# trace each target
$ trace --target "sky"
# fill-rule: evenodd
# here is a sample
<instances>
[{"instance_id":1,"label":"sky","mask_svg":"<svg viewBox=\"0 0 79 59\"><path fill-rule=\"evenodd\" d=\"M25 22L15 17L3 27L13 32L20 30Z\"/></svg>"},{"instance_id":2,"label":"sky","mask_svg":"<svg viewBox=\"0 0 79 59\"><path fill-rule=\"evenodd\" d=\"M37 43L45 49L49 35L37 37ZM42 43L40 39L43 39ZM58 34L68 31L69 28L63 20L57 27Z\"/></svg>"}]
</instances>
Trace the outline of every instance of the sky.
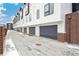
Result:
<instances>
[{"instance_id":1,"label":"sky","mask_svg":"<svg viewBox=\"0 0 79 59\"><path fill-rule=\"evenodd\" d=\"M0 24L4 24L12 22L12 21L14 17L14 15L15 17L17 13L22 6L23 8L23 3L0 3Z\"/></svg>"}]
</instances>

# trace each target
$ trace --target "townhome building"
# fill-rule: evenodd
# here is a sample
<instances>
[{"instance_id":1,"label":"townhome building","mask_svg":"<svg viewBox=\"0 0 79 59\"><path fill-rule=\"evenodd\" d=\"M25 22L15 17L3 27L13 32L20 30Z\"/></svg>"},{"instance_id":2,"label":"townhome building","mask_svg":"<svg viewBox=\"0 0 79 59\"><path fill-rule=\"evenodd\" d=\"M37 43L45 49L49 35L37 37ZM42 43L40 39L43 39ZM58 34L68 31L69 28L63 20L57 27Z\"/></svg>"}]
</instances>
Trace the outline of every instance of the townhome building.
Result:
<instances>
[{"instance_id":1,"label":"townhome building","mask_svg":"<svg viewBox=\"0 0 79 59\"><path fill-rule=\"evenodd\" d=\"M65 20L66 14L68 14L79 10L79 8L77 8L78 6L78 4L70 3L24 3L24 6L21 8L20 9L17 13L17 14L14 19L13 22L13 26L14 30L21 32L25 34L38 36L50 38L54 40L58 40L64 42L66 39L66 27Z\"/></svg>"}]
</instances>

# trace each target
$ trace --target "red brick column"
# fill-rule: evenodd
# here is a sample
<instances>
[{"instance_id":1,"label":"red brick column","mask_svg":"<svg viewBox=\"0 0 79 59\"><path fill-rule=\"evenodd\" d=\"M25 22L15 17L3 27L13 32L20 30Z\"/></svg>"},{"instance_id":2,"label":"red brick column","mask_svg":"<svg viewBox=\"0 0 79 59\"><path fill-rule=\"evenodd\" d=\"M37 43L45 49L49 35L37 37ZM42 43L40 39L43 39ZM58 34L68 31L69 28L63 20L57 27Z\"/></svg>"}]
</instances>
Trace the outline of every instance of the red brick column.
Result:
<instances>
[{"instance_id":1,"label":"red brick column","mask_svg":"<svg viewBox=\"0 0 79 59\"><path fill-rule=\"evenodd\" d=\"M57 39L62 42L66 42L66 33L58 33L58 35Z\"/></svg>"}]
</instances>

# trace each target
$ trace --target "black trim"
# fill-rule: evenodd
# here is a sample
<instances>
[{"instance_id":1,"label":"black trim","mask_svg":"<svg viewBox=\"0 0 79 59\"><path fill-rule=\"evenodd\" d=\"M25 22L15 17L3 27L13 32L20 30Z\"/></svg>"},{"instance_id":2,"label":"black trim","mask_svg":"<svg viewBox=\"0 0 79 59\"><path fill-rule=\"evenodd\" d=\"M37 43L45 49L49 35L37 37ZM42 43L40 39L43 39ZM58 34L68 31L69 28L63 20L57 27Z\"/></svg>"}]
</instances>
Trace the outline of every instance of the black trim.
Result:
<instances>
[{"instance_id":1,"label":"black trim","mask_svg":"<svg viewBox=\"0 0 79 59\"><path fill-rule=\"evenodd\" d=\"M79 3L72 3L72 12L74 12L79 11Z\"/></svg>"},{"instance_id":2,"label":"black trim","mask_svg":"<svg viewBox=\"0 0 79 59\"><path fill-rule=\"evenodd\" d=\"M54 12L53 13L54 9L54 4L53 3L46 3L48 4L44 5L44 16L47 16L53 14ZM48 5L48 10L45 11L45 10L47 7ZM53 9L50 8L53 7ZM52 7L51 5L52 4ZM52 13L51 12L52 10Z\"/></svg>"}]
</instances>

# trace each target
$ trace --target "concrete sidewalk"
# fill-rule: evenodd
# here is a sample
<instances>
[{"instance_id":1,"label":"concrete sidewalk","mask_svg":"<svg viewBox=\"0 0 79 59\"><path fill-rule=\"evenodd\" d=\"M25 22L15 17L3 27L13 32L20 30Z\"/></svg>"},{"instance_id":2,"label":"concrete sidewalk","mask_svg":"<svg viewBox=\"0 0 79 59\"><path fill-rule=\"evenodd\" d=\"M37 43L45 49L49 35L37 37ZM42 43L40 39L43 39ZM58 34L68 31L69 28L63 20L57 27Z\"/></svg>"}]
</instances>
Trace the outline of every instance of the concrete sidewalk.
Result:
<instances>
[{"instance_id":1,"label":"concrete sidewalk","mask_svg":"<svg viewBox=\"0 0 79 59\"><path fill-rule=\"evenodd\" d=\"M9 32L7 36L10 37L15 45L16 48L19 54L19 55L24 56L65 56L63 55L67 56L71 55L69 56L74 55L79 55L79 53L75 53L78 52L79 52L79 49L73 49L75 48L71 49L73 48L68 48L69 45L66 43L62 43L56 40L51 39L42 37L30 36L23 34L19 32L13 31L13 30Z\"/></svg>"}]
</instances>

